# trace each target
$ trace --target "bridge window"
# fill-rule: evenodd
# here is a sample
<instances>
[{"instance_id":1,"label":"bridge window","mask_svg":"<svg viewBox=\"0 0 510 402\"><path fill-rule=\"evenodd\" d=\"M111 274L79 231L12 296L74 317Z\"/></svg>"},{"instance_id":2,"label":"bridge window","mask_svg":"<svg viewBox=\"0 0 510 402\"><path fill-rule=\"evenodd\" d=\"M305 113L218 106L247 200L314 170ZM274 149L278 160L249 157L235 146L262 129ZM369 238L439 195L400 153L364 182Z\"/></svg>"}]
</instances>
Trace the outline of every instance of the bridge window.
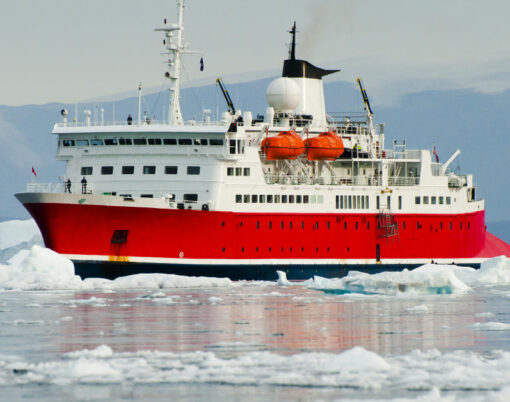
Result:
<instances>
[{"instance_id":1,"label":"bridge window","mask_svg":"<svg viewBox=\"0 0 510 402\"><path fill-rule=\"evenodd\" d=\"M134 138L133 141L134 145L146 145L146 139L144 138Z\"/></svg>"},{"instance_id":2,"label":"bridge window","mask_svg":"<svg viewBox=\"0 0 510 402\"><path fill-rule=\"evenodd\" d=\"M112 138L110 139L106 139L104 140L104 144L108 146L113 145L118 145L118 143L116 138Z\"/></svg>"},{"instance_id":3,"label":"bridge window","mask_svg":"<svg viewBox=\"0 0 510 402\"><path fill-rule=\"evenodd\" d=\"M223 139L210 139L209 142L210 145L213 146L223 146Z\"/></svg>"},{"instance_id":4,"label":"bridge window","mask_svg":"<svg viewBox=\"0 0 510 402\"><path fill-rule=\"evenodd\" d=\"M93 167L81 167L81 175L83 176L88 175L92 175L93 171Z\"/></svg>"},{"instance_id":5,"label":"bridge window","mask_svg":"<svg viewBox=\"0 0 510 402\"><path fill-rule=\"evenodd\" d=\"M62 143L64 147L76 146L75 145L75 141L73 140L63 140Z\"/></svg>"},{"instance_id":6,"label":"bridge window","mask_svg":"<svg viewBox=\"0 0 510 402\"><path fill-rule=\"evenodd\" d=\"M90 142L91 145L94 146L102 146L103 144L103 140L99 139L91 139Z\"/></svg>"},{"instance_id":7,"label":"bridge window","mask_svg":"<svg viewBox=\"0 0 510 402\"><path fill-rule=\"evenodd\" d=\"M104 175L112 175L113 173L113 166L102 166L101 169L101 174Z\"/></svg>"},{"instance_id":8,"label":"bridge window","mask_svg":"<svg viewBox=\"0 0 510 402\"><path fill-rule=\"evenodd\" d=\"M132 145L132 139L130 138L120 138L119 141L119 145Z\"/></svg>"},{"instance_id":9,"label":"bridge window","mask_svg":"<svg viewBox=\"0 0 510 402\"><path fill-rule=\"evenodd\" d=\"M163 144L166 145L177 145L177 139L173 138L166 138L164 139L163 140Z\"/></svg>"},{"instance_id":10,"label":"bridge window","mask_svg":"<svg viewBox=\"0 0 510 402\"><path fill-rule=\"evenodd\" d=\"M236 140L231 140L233 139L229 140L229 153L231 154L235 154L236 152Z\"/></svg>"},{"instance_id":11,"label":"bridge window","mask_svg":"<svg viewBox=\"0 0 510 402\"><path fill-rule=\"evenodd\" d=\"M151 145L161 145L162 143L161 139L159 138L149 138L148 140L148 144Z\"/></svg>"},{"instance_id":12,"label":"bridge window","mask_svg":"<svg viewBox=\"0 0 510 402\"><path fill-rule=\"evenodd\" d=\"M139 197L146 198L153 198L153 194L141 194L141 196Z\"/></svg>"},{"instance_id":13,"label":"bridge window","mask_svg":"<svg viewBox=\"0 0 510 402\"><path fill-rule=\"evenodd\" d=\"M178 166L165 166L165 174L170 174L174 175L178 173Z\"/></svg>"},{"instance_id":14,"label":"bridge window","mask_svg":"<svg viewBox=\"0 0 510 402\"><path fill-rule=\"evenodd\" d=\"M76 145L79 146L87 146L89 145L89 141L87 140L76 140Z\"/></svg>"},{"instance_id":15,"label":"bridge window","mask_svg":"<svg viewBox=\"0 0 510 402\"><path fill-rule=\"evenodd\" d=\"M143 166L143 174L155 174L156 170L156 167L154 166Z\"/></svg>"},{"instance_id":16,"label":"bridge window","mask_svg":"<svg viewBox=\"0 0 510 402\"><path fill-rule=\"evenodd\" d=\"M187 174L190 175L199 175L200 173L200 166L188 166L187 169Z\"/></svg>"},{"instance_id":17,"label":"bridge window","mask_svg":"<svg viewBox=\"0 0 510 402\"><path fill-rule=\"evenodd\" d=\"M179 145L192 145L192 140L190 139L179 139L178 141Z\"/></svg>"},{"instance_id":18,"label":"bridge window","mask_svg":"<svg viewBox=\"0 0 510 402\"><path fill-rule=\"evenodd\" d=\"M122 174L134 174L134 166L122 166Z\"/></svg>"}]
</instances>

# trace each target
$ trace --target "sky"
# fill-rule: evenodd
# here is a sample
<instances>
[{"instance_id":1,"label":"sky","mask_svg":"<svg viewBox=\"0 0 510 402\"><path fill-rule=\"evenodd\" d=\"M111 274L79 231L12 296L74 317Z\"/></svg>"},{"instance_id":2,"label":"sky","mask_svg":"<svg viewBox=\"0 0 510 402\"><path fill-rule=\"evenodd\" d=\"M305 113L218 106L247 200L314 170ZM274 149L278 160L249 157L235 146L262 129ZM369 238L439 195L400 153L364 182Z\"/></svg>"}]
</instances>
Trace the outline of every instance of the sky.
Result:
<instances>
[{"instance_id":1,"label":"sky","mask_svg":"<svg viewBox=\"0 0 510 402\"><path fill-rule=\"evenodd\" d=\"M495 92L510 88L510 26L508 22L510 3L506 0L384 0L186 0L184 37L192 50L204 52L205 72L199 72L199 55L186 56L184 62L183 85L211 84L220 75L227 82L250 80L280 74L283 59L287 56L288 31L295 19L299 25L297 56L324 68L339 68L343 71L327 79L353 81L361 75L374 104L397 103L401 94L430 89L474 88L481 91ZM0 37L2 51L0 105L40 104L55 102L71 103L108 97L114 95L134 95L139 81L146 88L158 88L165 84L164 73L162 34L153 30L166 18L172 23L176 18L176 2L170 0L1 0Z\"/></svg>"}]
</instances>

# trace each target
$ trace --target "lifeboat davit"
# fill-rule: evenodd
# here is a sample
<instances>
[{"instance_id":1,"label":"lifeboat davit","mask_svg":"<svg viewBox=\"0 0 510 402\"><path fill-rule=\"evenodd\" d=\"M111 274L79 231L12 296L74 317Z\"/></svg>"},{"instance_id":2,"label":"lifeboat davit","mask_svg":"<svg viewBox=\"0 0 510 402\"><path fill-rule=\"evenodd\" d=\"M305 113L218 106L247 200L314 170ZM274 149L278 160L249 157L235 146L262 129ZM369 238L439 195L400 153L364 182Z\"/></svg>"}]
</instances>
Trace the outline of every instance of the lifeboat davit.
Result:
<instances>
[{"instance_id":1,"label":"lifeboat davit","mask_svg":"<svg viewBox=\"0 0 510 402\"><path fill-rule=\"evenodd\" d=\"M261 150L266 156L268 160L278 160L295 159L304 152L305 148L304 142L298 134L293 130L288 131L282 131L276 136L266 138L262 141Z\"/></svg>"},{"instance_id":2,"label":"lifeboat davit","mask_svg":"<svg viewBox=\"0 0 510 402\"><path fill-rule=\"evenodd\" d=\"M305 142L306 151L308 160L334 160L342 155L344 151L344 146L341 138L333 132L324 132L315 137L307 139Z\"/></svg>"}]
</instances>

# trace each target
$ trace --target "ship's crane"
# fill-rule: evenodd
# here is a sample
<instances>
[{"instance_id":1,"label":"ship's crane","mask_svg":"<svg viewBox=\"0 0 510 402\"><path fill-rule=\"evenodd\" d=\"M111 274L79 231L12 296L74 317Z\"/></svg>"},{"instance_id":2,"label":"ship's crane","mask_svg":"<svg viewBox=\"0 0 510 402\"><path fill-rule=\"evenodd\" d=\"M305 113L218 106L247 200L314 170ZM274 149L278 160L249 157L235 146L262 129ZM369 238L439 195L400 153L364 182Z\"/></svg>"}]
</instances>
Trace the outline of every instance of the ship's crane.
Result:
<instances>
[{"instance_id":1,"label":"ship's crane","mask_svg":"<svg viewBox=\"0 0 510 402\"><path fill-rule=\"evenodd\" d=\"M221 78L222 77L216 79L216 81L220 88L226 101L229 111L230 115L235 115L236 111L230 96Z\"/></svg>"},{"instance_id":2,"label":"ship's crane","mask_svg":"<svg viewBox=\"0 0 510 402\"><path fill-rule=\"evenodd\" d=\"M360 88L361 94L362 95L366 110L370 117L371 119L373 116L373 112L371 108L367 94L362 82L361 78L357 78L357 82Z\"/></svg>"}]
</instances>

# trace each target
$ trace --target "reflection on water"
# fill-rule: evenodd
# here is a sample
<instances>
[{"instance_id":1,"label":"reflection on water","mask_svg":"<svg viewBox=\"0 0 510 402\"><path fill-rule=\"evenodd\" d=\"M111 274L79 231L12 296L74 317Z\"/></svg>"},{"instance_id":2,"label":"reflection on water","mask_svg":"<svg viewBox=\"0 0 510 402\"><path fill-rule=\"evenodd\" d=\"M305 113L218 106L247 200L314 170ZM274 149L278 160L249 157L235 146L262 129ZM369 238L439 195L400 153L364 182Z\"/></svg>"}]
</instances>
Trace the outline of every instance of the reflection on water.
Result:
<instances>
[{"instance_id":1,"label":"reflection on water","mask_svg":"<svg viewBox=\"0 0 510 402\"><path fill-rule=\"evenodd\" d=\"M272 286L247 286L209 290L166 290L162 292L78 293L53 305L55 318L64 317L51 331L54 343L58 345L58 352L63 353L108 344L117 352L132 352L143 349L178 352L200 350L213 350L217 353L235 354L256 350L267 350L285 354L307 351L337 352L357 346L385 355L407 352L414 349L464 349L483 348L485 334L472 330L470 326L484 319L476 318L474 313L486 311L485 301L474 294L459 296L433 296L409 299L392 297L370 297L358 298L329 295L299 286L283 288Z\"/></svg>"}]
</instances>

